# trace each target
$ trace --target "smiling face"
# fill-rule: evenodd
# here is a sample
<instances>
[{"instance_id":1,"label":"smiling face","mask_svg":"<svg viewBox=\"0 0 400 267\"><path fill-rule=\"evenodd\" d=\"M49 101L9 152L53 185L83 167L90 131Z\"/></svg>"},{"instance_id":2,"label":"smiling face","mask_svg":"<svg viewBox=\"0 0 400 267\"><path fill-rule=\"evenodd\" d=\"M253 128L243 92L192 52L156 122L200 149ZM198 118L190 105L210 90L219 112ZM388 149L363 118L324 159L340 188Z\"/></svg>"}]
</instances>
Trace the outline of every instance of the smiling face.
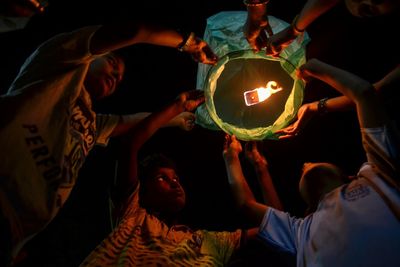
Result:
<instances>
[{"instance_id":1,"label":"smiling face","mask_svg":"<svg viewBox=\"0 0 400 267\"><path fill-rule=\"evenodd\" d=\"M400 9L400 0L345 0L346 6L352 15L359 17L373 17L388 14Z\"/></svg>"},{"instance_id":2,"label":"smiling face","mask_svg":"<svg viewBox=\"0 0 400 267\"><path fill-rule=\"evenodd\" d=\"M87 75L85 79L85 85L86 89L94 100L98 100L106 97L111 95L115 91L117 86L122 80L124 74L125 68L125 64L121 58L112 53L105 54L106 55L96 58L90 65Z\"/></svg>"}]
</instances>

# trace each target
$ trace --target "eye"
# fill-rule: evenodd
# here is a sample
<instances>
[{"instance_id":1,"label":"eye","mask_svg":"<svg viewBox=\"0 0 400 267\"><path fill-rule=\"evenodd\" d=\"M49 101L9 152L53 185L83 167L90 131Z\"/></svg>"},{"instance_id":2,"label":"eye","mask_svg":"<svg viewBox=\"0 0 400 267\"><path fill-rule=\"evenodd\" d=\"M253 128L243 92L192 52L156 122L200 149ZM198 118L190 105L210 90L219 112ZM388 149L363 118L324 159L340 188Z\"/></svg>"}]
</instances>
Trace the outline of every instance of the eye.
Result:
<instances>
[{"instance_id":1,"label":"eye","mask_svg":"<svg viewBox=\"0 0 400 267\"><path fill-rule=\"evenodd\" d=\"M113 56L112 55L108 55L107 58L107 60L111 65L112 66L115 68L119 67L118 66L118 62L117 59Z\"/></svg>"},{"instance_id":2,"label":"eye","mask_svg":"<svg viewBox=\"0 0 400 267\"><path fill-rule=\"evenodd\" d=\"M175 182L179 182L179 180L180 180L178 176L176 176L171 179Z\"/></svg>"},{"instance_id":3,"label":"eye","mask_svg":"<svg viewBox=\"0 0 400 267\"><path fill-rule=\"evenodd\" d=\"M164 177L163 176L159 176L158 178L157 176L157 181L161 182L165 181Z\"/></svg>"}]
</instances>

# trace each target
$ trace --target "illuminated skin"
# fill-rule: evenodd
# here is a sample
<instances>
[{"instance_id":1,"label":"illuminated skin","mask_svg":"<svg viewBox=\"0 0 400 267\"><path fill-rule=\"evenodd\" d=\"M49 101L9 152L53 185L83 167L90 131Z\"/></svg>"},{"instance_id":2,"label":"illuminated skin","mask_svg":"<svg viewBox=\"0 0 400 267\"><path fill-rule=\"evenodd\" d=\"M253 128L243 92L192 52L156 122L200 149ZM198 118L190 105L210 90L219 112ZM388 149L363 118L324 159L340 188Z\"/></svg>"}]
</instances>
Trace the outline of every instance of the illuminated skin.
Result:
<instances>
[{"instance_id":1,"label":"illuminated skin","mask_svg":"<svg viewBox=\"0 0 400 267\"><path fill-rule=\"evenodd\" d=\"M154 176L148 179L145 179L145 186L146 190L143 196L143 200L145 204L145 206L157 212L168 213L176 213L183 209L185 205L186 201L186 197L185 192L176 173L174 169L165 167L159 167Z\"/></svg>"},{"instance_id":2,"label":"illuminated skin","mask_svg":"<svg viewBox=\"0 0 400 267\"><path fill-rule=\"evenodd\" d=\"M359 17L373 17L387 14L391 13L396 10L400 7L400 0L345 0L346 7L352 15Z\"/></svg>"},{"instance_id":3,"label":"illuminated skin","mask_svg":"<svg viewBox=\"0 0 400 267\"><path fill-rule=\"evenodd\" d=\"M85 79L85 86L87 90L90 94L93 100L97 100L102 99L109 96L115 92L116 88L122 80L124 74L125 68L125 64L121 58L112 53L109 53L96 59L92 62L89 68L87 75Z\"/></svg>"},{"instance_id":4,"label":"illuminated skin","mask_svg":"<svg viewBox=\"0 0 400 267\"><path fill-rule=\"evenodd\" d=\"M0 8L0 14L13 17L31 17L36 14L43 13L45 10L45 6L47 6L47 1L42 1L40 2L36 0L27 0L23 1L11 0L3 0L5 1L1 1Z\"/></svg>"}]
</instances>

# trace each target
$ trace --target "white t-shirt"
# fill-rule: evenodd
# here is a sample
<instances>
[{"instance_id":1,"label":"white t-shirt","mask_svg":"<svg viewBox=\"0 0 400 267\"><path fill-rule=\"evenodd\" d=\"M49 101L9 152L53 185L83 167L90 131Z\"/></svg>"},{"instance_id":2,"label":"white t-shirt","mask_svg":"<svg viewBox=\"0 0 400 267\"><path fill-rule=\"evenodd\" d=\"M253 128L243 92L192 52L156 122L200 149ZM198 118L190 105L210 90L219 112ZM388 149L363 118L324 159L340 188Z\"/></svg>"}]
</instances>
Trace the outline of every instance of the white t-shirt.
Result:
<instances>
[{"instance_id":1,"label":"white t-shirt","mask_svg":"<svg viewBox=\"0 0 400 267\"><path fill-rule=\"evenodd\" d=\"M270 208L266 213L259 231L259 237L271 246L297 258L297 266L308 266L341 267L350 266L370 267L399 266L400 262L400 223L398 219L382 198L375 190L375 186L381 190L394 206L400 207L400 193L376 175L372 168L373 162L362 165L357 179L330 192L321 200L317 209L314 213L303 219L295 218L286 213ZM398 152L388 137L386 127L377 129L362 129L364 140L372 141L381 149L381 153L389 159L398 159ZM364 144L368 156L369 150L369 144ZM376 184L373 188L370 183Z\"/></svg>"},{"instance_id":2,"label":"white t-shirt","mask_svg":"<svg viewBox=\"0 0 400 267\"><path fill-rule=\"evenodd\" d=\"M78 173L88 153L96 143L105 145L118 121L119 116L97 115L91 109L91 100L83 84L90 63L96 56L89 54L89 44L92 36L99 26L92 26L56 36L44 43L27 59L6 95L0 96L0 152L0 209L12 228L13 238L18 241L41 230L57 213L68 197L75 183Z\"/></svg>"}]
</instances>

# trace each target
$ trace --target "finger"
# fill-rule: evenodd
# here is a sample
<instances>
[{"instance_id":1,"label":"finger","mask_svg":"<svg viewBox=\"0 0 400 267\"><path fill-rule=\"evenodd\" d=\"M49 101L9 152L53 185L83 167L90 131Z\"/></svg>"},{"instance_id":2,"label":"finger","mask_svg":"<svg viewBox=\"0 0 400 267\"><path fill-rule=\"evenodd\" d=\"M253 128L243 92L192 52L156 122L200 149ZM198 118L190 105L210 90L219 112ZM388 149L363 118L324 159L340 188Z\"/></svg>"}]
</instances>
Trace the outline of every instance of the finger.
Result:
<instances>
[{"instance_id":1,"label":"finger","mask_svg":"<svg viewBox=\"0 0 400 267\"><path fill-rule=\"evenodd\" d=\"M291 127L284 128L276 131L275 133L290 133L294 131L294 130L293 126L289 126Z\"/></svg>"},{"instance_id":2,"label":"finger","mask_svg":"<svg viewBox=\"0 0 400 267\"><path fill-rule=\"evenodd\" d=\"M267 46L269 38L268 37L265 31L261 31L261 32L258 38L257 39L258 42L260 46L260 49Z\"/></svg>"},{"instance_id":3,"label":"finger","mask_svg":"<svg viewBox=\"0 0 400 267\"><path fill-rule=\"evenodd\" d=\"M226 134L225 133L223 145L225 151L227 149L229 140L229 136Z\"/></svg>"},{"instance_id":4,"label":"finger","mask_svg":"<svg viewBox=\"0 0 400 267\"><path fill-rule=\"evenodd\" d=\"M246 37L246 39L249 45L253 51L253 52L257 52L259 51L259 47L257 45L257 38L253 37L249 38L251 37Z\"/></svg>"},{"instance_id":5,"label":"finger","mask_svg":"<svg viewBox=\"0 0 400 267\"><path fill-rule=\"evenodd\" d=\"M208 45L203 48L203 51L206 56L209 65L210 64L215 64L218 60L218 56L213 52L211 48Z\"/></svg>"},{"instance_id":6,"label":"finger","mask_svg":"<svg viewBox=\"0 0 400 267\"><path fill-rule=\"evenodd\" d=\"M280 140L290 139L294 137L296 135L282 135L277 138Z\"/></svg>"},{"instance_id":7,"label":"finger","mask_svg":"<svg viewBox=\"0 0 400 267\"><path fill-rule=\"evenodd\" d=\"M269 25L265 26L266 33L267 32L269 37L273 35L273 32L271 27L269 23L267 24Z\"/></svg>"}]
</instances>

